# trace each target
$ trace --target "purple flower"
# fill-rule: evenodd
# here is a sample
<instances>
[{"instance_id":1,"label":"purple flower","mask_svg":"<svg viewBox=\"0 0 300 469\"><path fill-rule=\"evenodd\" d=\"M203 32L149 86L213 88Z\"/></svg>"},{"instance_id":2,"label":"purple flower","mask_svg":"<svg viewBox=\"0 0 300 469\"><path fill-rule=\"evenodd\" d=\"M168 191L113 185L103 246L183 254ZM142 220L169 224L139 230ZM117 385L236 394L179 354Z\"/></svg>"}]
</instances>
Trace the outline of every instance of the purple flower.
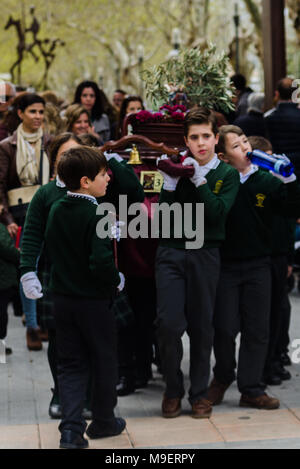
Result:
<instances>
[{"instance_id":1,"label":"purple flower","mask_svg":"<svg viewBox=\"0 0 300 469\"><path fill-rule=\"evenodd\" d=\"M171 118L175 121L178 122L182 122L184 120L184 116L183 112L180 112L176 111L171 114Z\"/></svg>"},{"instance_id":2,"label":"purple flower","mask_svg":"<svg viewBox=\"0 0 300 469\"><path fill-rule=\"evenodd\" d=\"M182 105L177 105L173 106L172 110L173 112L177 112L179 111L185 113L187 110L186 106Z\"/></svg>"},{"instance_id":3,"label":"purple flower","mask_svg":"<svg viewBox=\"0 0 300 469\"><path fill-rule=\"evenodd\" d=\"M153 113L152 116L153 121L158 122L162 121L164 118L164 114L160 112L155 112L157 113Z\"/></svg>"},{"instance_id":4,"label":"purple flower","mask_svg":"<svg viewBox=\"0 0 300 469\"><path fill-rule=\"evenodd\" d=\"M138 121L144 123L142 122L147 122L152 121L152 113L148 111L144 110L143 110L139 112L135 116Z\"/></svg>"}]
</instances>

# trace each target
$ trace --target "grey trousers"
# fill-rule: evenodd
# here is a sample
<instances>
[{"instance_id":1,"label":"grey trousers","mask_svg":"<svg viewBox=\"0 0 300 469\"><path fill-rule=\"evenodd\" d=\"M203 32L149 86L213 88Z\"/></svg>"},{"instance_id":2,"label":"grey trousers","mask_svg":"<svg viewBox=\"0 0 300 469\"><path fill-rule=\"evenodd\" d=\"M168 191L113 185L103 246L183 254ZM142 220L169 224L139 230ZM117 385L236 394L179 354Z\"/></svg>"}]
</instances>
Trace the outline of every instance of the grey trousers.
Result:
<instances>
[{"instance_id":1,"label":"grey trousers","mask_svg":"<svg viewBox=\"0 0 300 469\"><path fill-rule=\"evenodd\" d=\"M166 384L165 396L169 398L182 398L185 392L182 372L180 368L183 355L182 337L185 331L188 333L190 341L190 380L189 401L192 403L206 396L210 372L210 360L213 342L213 315L215 299L220 267L219 249L183 250L164 247L159 247L156 260L157 308L157 338L161 356L162 369Z\"/></svg>"}]
</instances>

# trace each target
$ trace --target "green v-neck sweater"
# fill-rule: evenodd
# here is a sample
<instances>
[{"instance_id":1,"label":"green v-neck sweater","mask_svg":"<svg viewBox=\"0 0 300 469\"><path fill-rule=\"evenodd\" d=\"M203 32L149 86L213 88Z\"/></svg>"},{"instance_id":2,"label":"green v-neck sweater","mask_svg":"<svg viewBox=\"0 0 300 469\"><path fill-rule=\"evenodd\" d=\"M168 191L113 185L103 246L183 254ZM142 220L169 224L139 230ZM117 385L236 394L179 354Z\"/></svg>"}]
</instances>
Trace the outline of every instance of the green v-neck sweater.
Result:
<instances>
[{"instance_id":1,"label":"green v-neck sweater","mask_svg":"<svg viewBox=\"0 0 300 469\"><path fill-rule=\"evenodd\" d=\"M194 184L187 178L181 178L178 183L175 191L171 192L162 190L160 200L160 204L165 203L169 205L176 203L180 203L184 214L184 204L188 203L192 205L192 229L197 231L196 222L196 203L204 203L204 243L203 248L218 248L225 237L225 226L226 218L233 204L239 188L240 181L238 172L233 168L227 164L221 161L216 169L210 170L206 176L207 183L196 188ZM180 249L186 249L186 241L191 242L195 240L185 238L184 229L182 225L182 238L175 238L174 228L176 221L171 216L170 237L167 239L160 238L160 245ZM160 236L162 234L160 226Z\"/></svg>"},{"instance_id":2,"label":"green v-neck sweater","mask_svg":"<svg viewBox=\"0 0 300 469\"><path fill-rule=\"evenodd\" d=\"M258 170L256 173L252 174L244 184L240 184L239 191L234 204L228 216L226 224L226 237L221 249L221 256L223 260L243 260L260 257L268 256L272 254L272 237L277 236L272 230L275 216L279 215L287 217L295 217L300 216L300 188L297 181L288 184L284 184L278 179L262 170Z\"/></svg>"},{"instance_id":3,"label":"green v-neck sweater","mask_svg":"<svg viewBox=\"0 0 300 469\"><path fill-rule=\"evenodd\" d=\"M69 296L78 297L106 299L110 298L114 290L120 282L119 274L115 266L114 261L111 241L108 237L104 239L97 238L96 227L102 217L96 215L97 206L88 199L71 197L67 196L53 204L49 214L45 234L46 251L52 262L50 288L53 293Z\"/></svg>"}]
</instances>

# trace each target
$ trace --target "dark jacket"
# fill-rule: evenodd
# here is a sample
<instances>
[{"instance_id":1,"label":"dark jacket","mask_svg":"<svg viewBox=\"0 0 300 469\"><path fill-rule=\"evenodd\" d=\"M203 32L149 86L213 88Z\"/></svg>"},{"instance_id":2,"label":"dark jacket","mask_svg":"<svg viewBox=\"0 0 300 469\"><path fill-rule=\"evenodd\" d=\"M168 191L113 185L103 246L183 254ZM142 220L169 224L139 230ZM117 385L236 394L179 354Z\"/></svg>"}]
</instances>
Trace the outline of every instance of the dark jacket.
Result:
<instances>
[{"instance_id":1,"label":"dark jacket","mask_svg":"<svg viewBox=\"0 0 300 469\"><path fill-rule=\"evenodd\" d=\"M234 125L239 126L244 132L247 137L253 136L260 136L265 137L266 135L265 123L264 118L262 113L257 112L253 111L249 111L247 115L239 117L234 121Z\"/></svg>"},{"instance_id":2,"label":"dark jacket","mask_svg":"<svg viewBox=\"0 0 300 469\"><path fill-rule=\"evenodd\" d=\"M296 103L288 102L281 102L274 111L265 117L266 128L267 130L267 135L271 142L275 153L280 154L284 153L289 157L295 166L296 172L300 176L300 110Z\"/></svg>"},{"instance_id":3,"label":"dark jacket","mask_svg":"<svg viewBox=\"0 0 300 469\"><path fill-rule=\"evenodd\" d=\"M0 292L8 289L12 287L16 287L18 284L18 269L20 257L20 252L14 247L13 242L5 226L0 223Z\"/></svg>"},{"instance_id":4,"label":"dark jacket","mask_svg":"<svg viewBox=\"0 0 300 469\"><path fill-rule=\"evenodd\" d=\"M9 213L7 197L7 192L12 189L15 189L21 187L21 184L17 173L16 164L17 142L17 130L13 134L13 135L0 142L0 196L2 203L4 207L4 211L1 217L1 221L6 225L10 224L14 222L13 216ZM45 134L44 139L45 150L47 151L51 138L51 137Z\"/></svg>"},{"instance_id":5,"label":"dark jacket","mask_svg":"<svg viewBox=\"0 0 300 469\"><path fill-rule=\"evenodd\" d=\"M5 139L9 136L9 132L7 127L6 126L2 121L0 124L0 141L4 140Z\"/></svg>"}]
</instances>

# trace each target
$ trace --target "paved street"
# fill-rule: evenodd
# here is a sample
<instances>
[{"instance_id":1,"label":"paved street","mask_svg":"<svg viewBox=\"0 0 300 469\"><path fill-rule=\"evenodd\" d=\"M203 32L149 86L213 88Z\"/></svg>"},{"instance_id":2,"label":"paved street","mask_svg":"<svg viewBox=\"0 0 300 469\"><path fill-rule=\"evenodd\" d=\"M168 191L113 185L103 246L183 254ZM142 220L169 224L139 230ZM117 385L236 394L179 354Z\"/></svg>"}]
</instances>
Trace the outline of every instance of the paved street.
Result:
<instances>
[{"instance_id":1,"label":"paved street","mask_svg":"<svg viewBox=\"0 0 300 469\"><path fill-rule=\"evenodd\" d=\"M164 387L161 377L154 371L154 379L146 389L137 391L131 396L120 398L117 413L127 419L127 429L121 436L90 442L90 448L109 449L150 448L280 448L300 448L300 365L293 364L290 370L294 378L278 387L269 388L269 393L281 399L281 408L277 411L265 411L242 409L238 407L239 395L235 383L228 391L223 404L215 408L211 420L200 421L190 418L190 406L185 398L183 405L183 415L173 420L167 420L160 417L161 400ZM0 365L0 449L57 449L59 440L58 422L48 418L48 408L51 395L50 390L52 383L47 361L47 343L42 352L28 352L25 345L25 328L21 325L21 320L10 315L9 333L7 342L13 349L13 355L7 359L7 364ZM294 292L291 296L293 310L291 332L291 340L300 339L300 295ZM186 378L188 375L188 342L185 337L185 352L184 367ZM300 360L300 349L297 356Z\"/></svg>"}]
</instances>

